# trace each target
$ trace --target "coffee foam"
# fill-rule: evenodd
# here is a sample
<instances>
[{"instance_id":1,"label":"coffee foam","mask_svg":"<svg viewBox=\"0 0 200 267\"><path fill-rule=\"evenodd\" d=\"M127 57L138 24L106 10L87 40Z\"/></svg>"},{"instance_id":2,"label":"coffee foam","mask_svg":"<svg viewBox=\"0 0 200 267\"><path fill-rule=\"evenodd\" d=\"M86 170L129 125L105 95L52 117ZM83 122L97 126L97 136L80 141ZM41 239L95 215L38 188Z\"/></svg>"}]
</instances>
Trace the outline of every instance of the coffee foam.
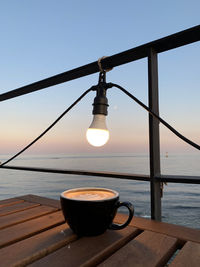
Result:
<instances>
[{"instance_id":1,"label":"coffee foam","mask_svg":"<svg viewBox=\"0 0 200 267\"><path fill-rule=\"evenodd\" d=\"M110 199L116 196L117 196L117 194L111 191L109 191L101 189L102 190L94 189L95 190L89 189L73 191L69 191L64 193L64 197L66 197L70 199L82 200L89 201L93 201Z\"/></svg>"}]
</instances>

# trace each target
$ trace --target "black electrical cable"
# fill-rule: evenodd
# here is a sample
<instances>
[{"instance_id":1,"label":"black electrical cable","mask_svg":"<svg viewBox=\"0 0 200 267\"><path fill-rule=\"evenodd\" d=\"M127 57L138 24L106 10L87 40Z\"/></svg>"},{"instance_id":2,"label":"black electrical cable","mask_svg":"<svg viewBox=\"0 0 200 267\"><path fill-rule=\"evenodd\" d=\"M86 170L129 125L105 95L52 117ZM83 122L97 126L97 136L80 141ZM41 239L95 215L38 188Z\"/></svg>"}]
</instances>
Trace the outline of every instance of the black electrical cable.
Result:
<instances>
[{"instance_id":1,"label":"black electrical cable","mask_svg":"<svg viewBox=\"0 0 200 267\"><path fill-rule=\"evenodd\" d=\"M120 85L112 83L109 83L109 88L114 86L122 91L127 95L141 106L146 110L153 116L156 118L163 124L171 131L181 139L190 145L199 150L200 150L200 146L192 141L188 139L184 136L181 134L170 125L164 120L157 115L150 109L144 104L134 96L122 87Z\"/></svg>"},{"instance_id":2,"label":"black electrical cable","mask_svg":"<svg viewBox=\"0 0 200 267\"><path fill-rule=\"evenodd\" d=\"M87 94L91 91L92 91L94 87L91 87L91 88L85 91L78 99L63 112L51 125L36 138L30 143L20 151L9 159L0 165L0 167L2 167L9 162L18 156L26 150L31 146L43 136L60 120L63 116L67 113Z\"/></svg>"},{"instance_id":3,"label":"black electrical cable","mask_svg":"<svg viewBox=\"0 0 200 267\"><path fill-rule=\"evenodd\" d=\"M103 82L102 84L104 85L106 89L114 87L118 88L146 110L153 116L157 119L163 124L171 131L181 139L190 145L196 148L196 149L200 150L200 146L197 144L188 139L176 130L164 120L156 114L149 108L134 96L121 86L117 84L111 83L107 83ZM31 146L37 141L52 128L60 119L78 103L83 97L91 91L97 90L99 83L97 86L93 86L89 89L84 92L77 100L60 115L51 125L36 138L29 144L16 154L12 157L0 165L0 168L18 156L26 150Z\"/></svg>"}]
</instances>

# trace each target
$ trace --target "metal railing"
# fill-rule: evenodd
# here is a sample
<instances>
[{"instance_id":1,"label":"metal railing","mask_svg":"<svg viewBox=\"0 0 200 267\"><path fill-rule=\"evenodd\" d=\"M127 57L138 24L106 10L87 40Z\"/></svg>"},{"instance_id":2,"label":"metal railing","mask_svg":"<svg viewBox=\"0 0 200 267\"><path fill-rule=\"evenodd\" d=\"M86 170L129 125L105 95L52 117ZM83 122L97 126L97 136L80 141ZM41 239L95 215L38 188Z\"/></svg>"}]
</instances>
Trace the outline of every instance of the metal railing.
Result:
<instances>
[{"instance_id":1,"label":"metal railing","mask_svg":"<svg viewBox=\"0 0 200 267\"><path fill-rule=\"evenodd\" d=\"M161 175L160 168L160 158L159 123L152 115L149 115L149 136L150 158L150 175L140 175L109 172L101 172L81 170L74 170L56 169L16 166L3 166L0 168L9 169L31 171L52 173L84 175L107 177L114 178L144 181L150 182L151 202L151 219L161 220L161 183L165 182L172 183L179 183L200 184L200 176L189 176L167 175ZM158 73L157 54L169 50L196 42L200 40L200 25L194 27L163 38L114 55L101 60L103 68L108 69L124 64L144 58L148 58L148 67L149 107L155 114L159 115L158 90ZM82 77L98 72L99 72L98 61L71 70L19 88L2 94L0 96L0 101L4 101L16 97L36 91Z\"/></svg>"}]
</instances>

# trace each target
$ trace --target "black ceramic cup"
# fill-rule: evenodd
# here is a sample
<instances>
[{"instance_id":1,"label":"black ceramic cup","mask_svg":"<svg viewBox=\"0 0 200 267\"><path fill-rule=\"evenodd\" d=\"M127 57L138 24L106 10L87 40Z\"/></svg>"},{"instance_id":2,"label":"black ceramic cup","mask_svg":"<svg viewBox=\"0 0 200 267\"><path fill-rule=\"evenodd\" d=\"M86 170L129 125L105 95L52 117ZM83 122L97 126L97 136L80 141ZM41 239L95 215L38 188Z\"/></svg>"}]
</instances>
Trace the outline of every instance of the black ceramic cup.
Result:
<instances>
[{"instance_id":1,"label":"black ceramic cup","mask_svg":"<svg viewBox=\"0 0 200 267\"><path fill-rule=\"evenodd\" d=\"M70 227L77 235L82 236L93 236L98 235L104 233L108 229L119 230L125 228L130 222L134 214L134 209L132 204L128 202L119 202L119 193L113 190L104 188L75 188L63 192L60 197L62 210L65 218ZM127 221L123 224L114 224L113 220L117 212L117 209L122 206L124 206L128 209L129 213Z\"/></svg>"}]
</instances>

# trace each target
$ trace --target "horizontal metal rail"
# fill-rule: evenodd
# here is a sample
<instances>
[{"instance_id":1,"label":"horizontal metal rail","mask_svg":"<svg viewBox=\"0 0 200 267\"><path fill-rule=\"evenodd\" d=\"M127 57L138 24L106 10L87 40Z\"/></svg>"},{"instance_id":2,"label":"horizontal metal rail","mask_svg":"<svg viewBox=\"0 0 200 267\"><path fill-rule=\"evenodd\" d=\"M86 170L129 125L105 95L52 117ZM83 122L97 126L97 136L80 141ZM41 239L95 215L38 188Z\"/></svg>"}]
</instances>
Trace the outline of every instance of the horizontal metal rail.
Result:
<instances>
[{"instance_id":1,"label":"horizontal metal rail","mask_svg":"<svg viewBox=\"0 0 200 267\"><path fill-rule=\"evenodd\" d=\"M111 56L106 58L101 61L103 69L107 69L112 68L124 64L147 57L151 48L157 53L165 52L166 51L195 42L200 40L200 25L193 27L188 29L168 36L145 44L125 51ZM99 72L98 62L96 60L95 62L73 69L42 80L36 82L19 88L2 94L0 96L0 101L8 100L9 99L26 94L59 84L82 77Z\"/></svg>"},{"instance_id":2,"label":"horizontal metal rail","mask_svg":"<svg viewBox=\"0 0 200 267\"><path fill-rule=\"evenodd\" d=\"M66 174L78 175L89 176L103 177L114 178L132 180L142 181L146 181L150 182L150 177L149 175L145 175L124 173L110 172L96 171L78 170L62 169L44 168L34 167L14 166L3 166L0 168L5 169L19 170L49 173ZM159 182L178 183L196 184L200 184L200 176L194 176L174 175L162 175L159 177L155 177Z\"/></svg>"},{"instance_id":3,"label":"horizontal metal rail","mask_svg":"<svg viewBox=\"0 0 200 267\"><path fill-rule=\"evenodd\" d=\"M5 169L22 170L27 171L42 172L49 173L68 174L76 175L91 176L103 177L114 178L125 179L130 180L147 181L149 182L150 181L150 177L147 175L131 174L125 173L107 172L97 171L77 170L62 169L42 168L34 167L14 166L3 166L0 168Z\"/></svg>"},{"instance_id":4,"label":"horizontal metal rail","mask_svg":"<svg viewBox=\"0 0 200 267\"><path fill-rule=\"evenodd\" d=\"M179 183L196 184L200 184L200 176L193 176L177 175L162 175L159 177L157 177L155 178L161 182L174 183Z\"/></svg>"}]
</instances>

